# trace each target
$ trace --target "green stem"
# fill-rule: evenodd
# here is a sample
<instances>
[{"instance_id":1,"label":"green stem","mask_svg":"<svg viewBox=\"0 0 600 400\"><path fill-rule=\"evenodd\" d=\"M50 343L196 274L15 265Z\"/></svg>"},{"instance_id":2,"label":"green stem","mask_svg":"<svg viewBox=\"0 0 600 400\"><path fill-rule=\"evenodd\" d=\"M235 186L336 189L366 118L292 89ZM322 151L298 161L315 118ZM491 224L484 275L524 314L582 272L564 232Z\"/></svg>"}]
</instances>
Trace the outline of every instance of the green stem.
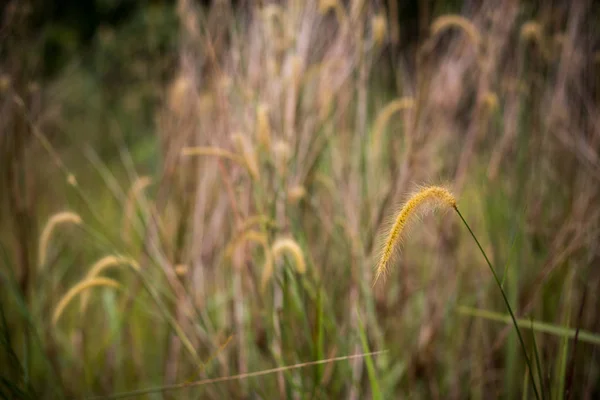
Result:
<instances>
[{"instance_id":1,"label":"green stem","mask_svg":"<svg viewBox=\"0 0 600 400\"><path fill-rule=\"evenodd\" d=\"M518 325L517 321L501 283L488 257L474 233L456 206L454 208L476 243L480 251L484 257L501 292L503 299L508 310L517 333L527 365L529 372L531 384L532 384L536 398L539 400L540 398L533 375L533 371L527 352L525 344Z\"/></svg>"}]
</instances>

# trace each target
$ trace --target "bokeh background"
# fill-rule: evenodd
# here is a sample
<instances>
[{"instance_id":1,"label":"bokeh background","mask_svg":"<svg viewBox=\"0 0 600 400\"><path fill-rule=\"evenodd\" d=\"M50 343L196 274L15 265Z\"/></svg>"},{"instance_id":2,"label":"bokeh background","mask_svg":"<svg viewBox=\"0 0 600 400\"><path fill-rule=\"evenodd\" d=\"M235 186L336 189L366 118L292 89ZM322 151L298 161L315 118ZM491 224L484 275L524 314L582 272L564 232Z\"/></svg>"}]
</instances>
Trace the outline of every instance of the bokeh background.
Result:
<instances>
[{"instance_id":1,"label":"bokeh background","mask_svg":"<svg viewBox=\"0 0 600 400\"><path fill-rule=\"evenodd\" d=\"M600 64L599 3L590 1L460 1L334 0L244 1L10 0L2 3L0 25L0 392L3 398L76 398L129 393L136 398L249 399L535 398L532 382L543 399L600 397L600 240ZM521 327L535 374L533 383L500 292L478 248L454 213L426 213L412 223L388 276L373 285L374 269L393 214L411 192L428 184L441 184L454 192L458 204L493 263ZM276 369L263 375L175 389L169 385ZM386 353L290 369L286 366L381 350Z\"/></svg>"}]
</instances>

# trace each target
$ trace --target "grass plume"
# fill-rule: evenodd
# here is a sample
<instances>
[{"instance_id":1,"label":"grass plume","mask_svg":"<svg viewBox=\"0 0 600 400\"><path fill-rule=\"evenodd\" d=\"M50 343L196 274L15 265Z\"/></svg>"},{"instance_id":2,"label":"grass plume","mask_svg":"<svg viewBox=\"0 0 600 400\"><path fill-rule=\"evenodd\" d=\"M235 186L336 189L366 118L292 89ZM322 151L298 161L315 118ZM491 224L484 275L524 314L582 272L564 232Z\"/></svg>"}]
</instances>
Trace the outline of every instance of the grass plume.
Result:
<instances>
[{"instance_id":1,"label":"grass plume","mask_svg":"<svg viewBox=\"0 0 600 400\"><path fill-rule=\"evenodd\" d=\"M100 259L90 267L89 271L84 279L86 281L96 278L104 271L107 269L117 267L121 265L129 265L134 271L139 272L140 270L139 264L134 259L122 256L109 255ZM85 312L89 298L88 293L86 292L81 294L81 313Z\"/></svg>"},{"instance_id":2,"label":"grass plume","mask_svg":"<svg viewBox=\"0 0 600 400\"><path fill-rule=\"evenodd\" d=\"M409 220L422 210L425 205L435 205L452 208L456 208L456 200L454 196L448 189L438 186L430 186L420 190L410 197L397 215L393 224L389 232L379 261L377 265L374 281L375 284L379 278L387 272L394 251Z\"/></svg>"},{"instance_id":3,"label":"grass plume","mask_svg":"<svg viewBox=\"0 0 600 400\"><path fill-rule=\"evenodd\" d=\"M272 276L273 272L273 263L284 253L289 253L294 260L297 272L303 275L306 271L306 264L303 251L296 241L290 238L280 238L275 241L271 247L271 259L265 265L261 282L261 290L264 292L268 283Z\"/></svg>"},{"instance_id":4,"label":"grass plume","mask_svg":"<svg viewBox=\"0 0 600 400\"><path fill-rule=\"evenodd\" d=\"M39 246L39 258L38 262L40 268L46 263L47 259L48 246L53 232L58 225L72 223L70 224L80 225L82 221L81 217L76 213L69 211L64 211L55 214L51 217L49 219L43 229L40 237Z\"/></svg>"},{"instance_id":5,"label":"grass plume","mask_svg":"<svg viewBox=\"0 0 600 400\"><path fill-rule=\"evenodd\" d=\"M107 278L92 278L94 279L84 280L80 282L71 288L61 299L56 307L52 317L52 324L56 325L59 319L67 305L73 300L73 298L85 290L94 287L103 286L105 287L120 288L119 283L114 280Z\"/></svg>"},{"instance_id":6,"label":"grass plume","mask_svg":"<svg viewBox=\"0 0 600 400\"><path fill-rule=\"evenodd\" d=\"M461 29L475 46L478 47L481 42L481 36L478 30L473 23L466 18L458 15L444 15L435 19L431 26L431 33L433 37L437 36L446 30L453 27Z\"/></svg>"}]
</instances>

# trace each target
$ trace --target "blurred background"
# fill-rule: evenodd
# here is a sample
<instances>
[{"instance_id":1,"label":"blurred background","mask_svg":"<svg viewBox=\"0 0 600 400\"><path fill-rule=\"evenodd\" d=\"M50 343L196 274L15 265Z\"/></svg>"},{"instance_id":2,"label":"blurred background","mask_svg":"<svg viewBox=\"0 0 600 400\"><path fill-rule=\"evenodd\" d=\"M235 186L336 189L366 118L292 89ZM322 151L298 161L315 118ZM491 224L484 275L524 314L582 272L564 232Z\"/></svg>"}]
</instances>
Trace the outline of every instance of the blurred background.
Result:
<instances>
[{"instance_id":1,"label":"blurred background","mask_svg":"<svg viewBox=\"0 0 600 400\"><path fill-rule=\"evenodd\" d=\"M457 1L337 0L243 1L11 0L3 2L0 18L0 388L2 398L76 398L128 393L137 398L238 399L545 398L596 398L600 396L600 183L600 33L600 3L589 1ZM391 221L408 194L429 183L449 187L495 268L519 321L533 370L531 375L500 292L476 244L454 213L428 213L412 223L386 278L373 285L374 270ZM169 385L276 369L273 373L176 389ZM381 350L386 353L290 369L285 366Z\"/></svg>"}]
</instances>

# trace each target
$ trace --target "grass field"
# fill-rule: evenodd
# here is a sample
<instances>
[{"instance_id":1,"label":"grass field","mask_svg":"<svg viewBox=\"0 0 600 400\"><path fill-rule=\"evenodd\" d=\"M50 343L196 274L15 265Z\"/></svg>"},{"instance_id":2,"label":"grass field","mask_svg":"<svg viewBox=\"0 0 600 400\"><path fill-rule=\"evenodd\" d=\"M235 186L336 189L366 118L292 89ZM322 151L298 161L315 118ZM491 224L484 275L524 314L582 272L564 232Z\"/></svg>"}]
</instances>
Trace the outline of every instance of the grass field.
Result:
<instances>
[{"instance_id":1,"label":"grass field","mask_svg":"<svg viewBox=\"0 0 600 400\"><path fill-rule=\"evenodd\" d=\"M597 398L600 394L600 124L600 36L595 26L600 10L592 1L547 5L530 2L487 2L481 6L435 0L408 20L403 2L349 0L216 3L210 6L179 0L174 5L152 2L126 24L99 29L85 50L50 78L30 79L25 71L37 56L28 36L19 36L18 17L3 25L0 71L0 390L1 398L354 399L441 398Z\"/></svg>"}]
</instances>

